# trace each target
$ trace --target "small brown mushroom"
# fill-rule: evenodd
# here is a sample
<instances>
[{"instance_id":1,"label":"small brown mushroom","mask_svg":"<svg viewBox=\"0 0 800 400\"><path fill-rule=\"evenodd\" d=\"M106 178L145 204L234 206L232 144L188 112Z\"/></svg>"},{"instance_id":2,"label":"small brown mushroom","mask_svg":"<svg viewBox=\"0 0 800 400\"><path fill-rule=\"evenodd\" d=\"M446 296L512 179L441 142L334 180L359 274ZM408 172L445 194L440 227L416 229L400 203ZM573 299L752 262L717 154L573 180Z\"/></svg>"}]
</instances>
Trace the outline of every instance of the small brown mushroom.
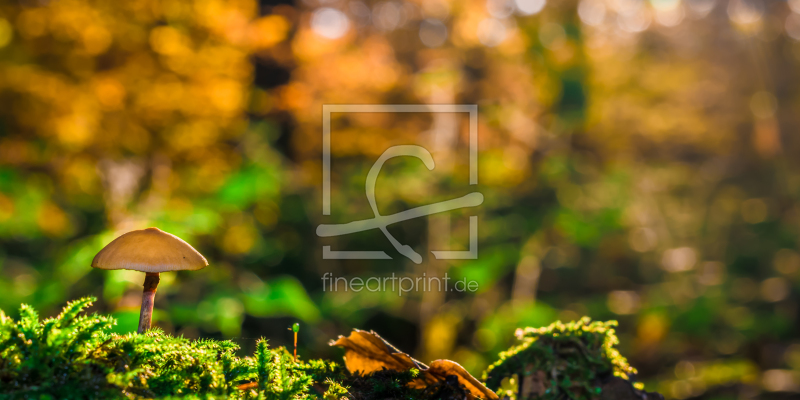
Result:
<instances>
[{"instance_id":1,"label":"small brown mushroom","mask_svg":"<svg viewBox=\"0 0 800 400\"><path fill-rule=\"evenodd\" d=\"M134 270L146 273L143 292L138 332L143 333L150 329L155 295L160 278L160 272L183 270L198 270L207 266L208 262L201 254L190 245L176 236L152 227L147 229L131 231L120 236L103 248L94 258L91 267L107 270L120 269Z\"/></svg>"}]
</instances>

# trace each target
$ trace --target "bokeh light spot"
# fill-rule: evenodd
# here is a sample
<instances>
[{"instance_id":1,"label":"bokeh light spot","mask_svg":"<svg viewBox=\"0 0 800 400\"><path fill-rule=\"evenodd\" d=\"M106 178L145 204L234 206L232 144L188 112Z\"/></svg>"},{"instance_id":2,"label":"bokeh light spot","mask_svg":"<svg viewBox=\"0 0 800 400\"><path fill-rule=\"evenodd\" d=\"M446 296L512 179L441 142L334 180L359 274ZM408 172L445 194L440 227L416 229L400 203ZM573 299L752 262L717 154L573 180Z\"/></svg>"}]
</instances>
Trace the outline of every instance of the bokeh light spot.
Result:
<instances>
[{"instance_id":1,"label":"bokeh light spot","mask_svg":"<svg viewBox=\"0 0 800 400\"><path fill-rule=\"evenodd\" d=\"M543 9L546 4L546 0L515 0L516 6L520 14L525 15L531 15L539 13Z\"/></svg>"},{"instance_id":2,"label":"bokeh light spot","mask_svg":"<svg viewBox=\"0 0 800 400\"><path fill-rule=\"evenodd\" d=\"M425 46L433 48L441 46L446 41L448 34L447 27L440 21L436 19L425 19L420 25L419 35L420 39Z\"/></svg>"},{"instance_id":3,"label":"bokeh light spot","mask_svg":"<svg viewBox=\"0 0 800 400\"><path fill-rule=\"evenodd\" d=\"M702 18L709 14L713 9L716 6L717 0L686 0L686 4L689 10L694 17L698 18Z\"/></svg>"},{"instance_id":4,"label":"bokeh light spot","mask_svg":"<svg viewBox=\"0 0 800 400\"><path fill-rule=\"evenodd\" d=\"M607 305L610 311L616 314L623 315L633 314L638 310L640 305L639 296L635 291L612 291L608 296Z\"/></svg>"},{"instance_id":5,"label":"bokeh light spot","mask_svg":"<svg viewBox=\"0 0 800 400\"><path fill-rule=\"evenodd\" d=\"M800 15L797 13L791 13L787 18L785 24L785 29L788 36L795 40L800 41Z\"/></svg>"},{"instance_id":6,"label":"bokeh light spot","mask_svg":"<svg viewBox=\"0 0 800 400\"><path fill-rule=\"evenodd\" d=\"M761 295L763 299L769 302L777 302L786 298L790 293L789 283L785 278L779 277L774 277L765 280L762 282L760 287L761 291Z\"/></svg>"},{"instance_id":7,"label":"bokeh light spot","mask_svg":"<svg viewBox=\"0 0 800 400\"><path fill-rule=\"evenodd\" d=\"M795 392L800 390L798 375L799 374L795 371L775 369L764 371L762 378L762 384L766 390L774 392Z\"/></svg>"},{"instance_id":8,"label":"bokeh light spot","mask_svg":"<svg viewBox=\"0 0 800 400\"><path fill-rule=\"evenodd\" d=\"M785 275L795 275L800 269L800 254L794 250L790 249L780 249L775 255L773 259L773 267L778 272Z\"/></svg>"},{"instance_id":9,"label":"bokeh light spot","mask_svg":"<svg viewBox=\"0 0 800 400\"><path fill-rule=\"evenodd\" d=\"M796 13L800 14L800 0L788 0L787 2L791 10L795 13Z\"/></svg>"},{"instance_id":10,"label":"bokeh light spot","mask_svg":"<svg viewBox=\"0 0 800 400\"><path fill-rule=\"evenodd\" d=\"M516 7L513 0L487 0L486 5L487 10L491 16L499 19L503 19L508 17L515 11Z\"/></svg>"},{"instance_id":11,"label":"bokeh light spot","mask_svg":"<svg viewBox=\"0 0 800 400\"><path fill-rule=\"evenodd\" d=\"M404 8L402 4L394 1L377 3L374 7L372 17L374 25L379 29L385 31L392 31L402 26L406 21L406 17Z\"/></svg>"},{"instance_id":12,"label":"bokeh light spot","mask_svg":"<svg viewBox=\"0 0 800 400\"><path fill-rule=\"evenodd\" d=\"M481 43L489 47L493 47L502 43L506 36L506 28L501 21L494 18L487 18L480 22L478 26L477 35Z\"/></svg>"},{"instance_id":13,"label":"bokeh light spot","mask_svg":"<svg viewBox=\"0 0 800 400\"><path fill-rule=\"evenodd\" d=\"M768 208L763 199L757 198L749 199L744 201L741 206L741 213L744 221L751 224L756 224L765 221L768 215Z\"/></svg>"},{"instance_id":14,"label":"bokeh light spot","mask_svg":"<svg viewBox=\"0 0 800 400\"><path fill-rule=\"evenodd\" d=\"M747 25L753 24L760 21L764 12L763 5L760 1L752 0L730 0L727 11L730 19L736 24Z\"/></svg>"},{"instance_id":15,"label":"bokeh light spot","mask_svg":"<svg viewBox=\"0 0 800 400\"><path fill-rule=\"evenodd\" d=\"M701 264L698 270L698 280L702 285L711 286L722 284L725 276L725 266L722 262L716 261L709 261Z\"/></svg>"},{"instance_id":16,"label":"bokeh light spot","mask_svg":"<svg viewBox=\"0 0 800 400\"><path fill-rule=\"evenodd\" d=\"M0 48L4 47L10 43L13 36L13 29L10 23L6 19L0 18Z\"/></svg>"},{"instance_id":17,"label":"bokeh light spot","mask_svg":"<svg viewBox=\"0 0 800 400\"><path fill-rule=\"evenodd\" d=\"M691 270L695 265L697 261L697 256L695 250L689 247L680 247L682 248L669 249L664 252L662 258L662 266L665 270L673 273Z\"/></svg>"},{"instance_id":18,"label":"bokeh light spot","mask_svg":"<svg viewBox=\"0 0 800 400\"><path fill-rule=\"evenodd\" d=\"M311 28L316 34L329 39L336 39L340 38L346 34L350 27L350 23L348 17L342 12L333 8L326 7L316 10L313 14L311 20Z\"/></svg>"},{"instance_id":19,"label":"bokeh light spot","mask_svg":"<svg viewBox=\"0 0 800 400\"><path fill-rule=\"evenodd\" d=\"M652 2L656 21L660 24L667 27L673 27L679 25L683 20L685 16L685 13L683 5L679 0L653 0Z\"/></svg>"},{"instance_id":20,"label":"bokeh light spot","mask_svg":"<svg viewBox=\"0 0 800 400\"><path fill-rule=\"evenodd\" d=\"M765 119L774 116L777 109L777 100L773 94L767 91L762 90L755 93L750 100L750 108L755 117L761 119Z\"/></svg>"},{"instance_id":21,"label":"bokeh light spot","mask_svg":"<svg viewBox=\"0 0 800 400\"><path fill-rule=\"evenodd\" d=\"M599 0L582 0L578 6L578 15L582 22L591 26L598 26L602 24L606 15L606 8L603 2Z\"/></svg>"},{"instance_id":22,"label":"bokeh light spot","mask_svg":"<svg viewBox=\"0 0 800 400\"><path fill-rule=\"evenodd\" d=\"M642 32L650 26L651 18L650 10L646 7L640 6L627 11L629 12L618 13L617 18L617 23L620 29L627 32L634 33Z\"/></svg>"},{"instance_id":23,"label":"bokeh light spot","mask_svg":"<svg viewBox=\"0 0 800 400\"><path fill-rule=\"evenodd\" d=\"M566 42L566 33L564 29L560 24L554 23L545 23L539 30L539 38L543 46L549 49L554 50L563 46Z\"/></svg>"}]
</instances>

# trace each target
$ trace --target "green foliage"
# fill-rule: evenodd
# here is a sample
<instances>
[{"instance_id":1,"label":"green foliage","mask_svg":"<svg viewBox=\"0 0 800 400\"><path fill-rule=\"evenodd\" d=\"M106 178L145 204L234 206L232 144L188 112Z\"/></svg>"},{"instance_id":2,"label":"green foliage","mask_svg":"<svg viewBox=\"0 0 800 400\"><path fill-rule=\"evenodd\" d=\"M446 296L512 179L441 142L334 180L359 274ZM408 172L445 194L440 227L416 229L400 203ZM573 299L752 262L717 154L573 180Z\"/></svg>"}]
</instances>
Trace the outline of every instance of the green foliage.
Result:
<instances>
[{"instance_id":1,"label":"green foliage","mask_svg":"<svg viewBox=\"0 0 800 400\"><path fill-rule=\"evenodd\" d=\"M592 322L587 316L579 320L567 323L556 322L547 327L539 328L528 328L517 330L517 336L523 343L499 354L499 360L488 368L483 377L488 387L494 390L501 388L504 379L517 375L518 379L525 381L525 377L536 375L544 378L545 393L532 397L538 399L556 399L565 394L571 399L591 399L600 394L600 380L611 375L630 380L637 372L619 352L615 346L620 343L615 333L616 321L602 322L598 321Z\"/></svg>"},{"instance_id":2,"label":"green foliage","mask_svg":"<svg viewBox=\"0 0 800 400\"><path fill-rule=\"evenodd\" d=\"M107 338L103 334L115 323L111 318L99 316L80 316L80 312L91 304L91 299L82 299L68 304L57 317L40 322L37 312L28 305L21 305L19 322L3 316L0 322L0 381L4 394L11 397L27 398L41 395L62 396L68 393L84 393L74 397L95 398L109 397L110 393L119 391L106 375L110 370L100 362L99 351L106 343ZM129 366L124 364L121 373L126 373Z\"/></svg>"},{"instance_id":3,"label":"green foliage","mask_svg":"<svg viewBox=\"0 0 800 400\"><path fill-rule=\"evenodd\" d=\"M293 356L283 348L271 349L265 339L258 340L253 357L236 357L238 346L230 341L196 340L170 336L157 329L142 334L132 333L122 336L112 333L114 318L95 314L87 315L81 312L93 304L94 298L85 298L69 303L57 317L40 321L37 312L28 305L21 305L19 321L11 320L0 310L0 399L109 399L132 398L187 399L250 399L267 400L336 399L375 400L390 398L413 400L438 400L463 399L466 392L457 382L445 382L422 389L407 386L420 372L414 369L400 372L384 370L369 375L351 374L340 364L321 360L294 361Z\"/></svg>"},{"instance_id":4,"label":"green foliage","mask_svg":"<svg viewBox=\"0 0 800 400\"><path fill-rule=\"evenodd\" d=\"M265 339L258 342L255 356L241 358L234 355L239 346L229 341L197 340L169 336L157 329L142 335L132 333L122 336L110 333L115 321L107 316L81 314L95 299L85 298L68 304L60 315L40 322L36 311L26 304L20 308L20 320L14 321L0 312L0 397L13 399L22 398L98 399L132 397L161 398L254 398L272 400L305 399L313 382L313 372L327 368L332 371L334 366L317 360L311 365L293 362L291 355L282 348L270 349ZM256 389L240 390L238 385L257 381Z\"/></svg>"},{"instance_id":5,"label":"green foliage","mask_svg":"<svg viewBox=\"0 0 800 400\"><path fill-rule=\"evenodd\" d=\"M313 381L312 376L306 374L300 364L294 362L292 355L282 349L278 351L273 351L268 348L266 340L262 339L257 343L256 354L256 361L258 374L257 379L260 393L264 393L267 400L284 400L305 398Z\"/></svg>"}]
</instances>

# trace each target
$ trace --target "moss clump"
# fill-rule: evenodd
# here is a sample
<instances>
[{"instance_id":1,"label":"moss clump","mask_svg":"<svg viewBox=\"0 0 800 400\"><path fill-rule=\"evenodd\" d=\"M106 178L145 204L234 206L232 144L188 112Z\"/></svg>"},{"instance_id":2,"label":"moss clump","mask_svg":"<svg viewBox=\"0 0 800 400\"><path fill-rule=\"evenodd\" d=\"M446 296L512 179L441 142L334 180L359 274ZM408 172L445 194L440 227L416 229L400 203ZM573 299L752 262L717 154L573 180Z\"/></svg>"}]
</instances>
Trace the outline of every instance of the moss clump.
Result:
<instances>
[{"instance_id":1,"label":"moss clump","mask_svg":"<svg viewBox=\"0 0 800 400\"><path fill-rule=\"evenodd\" d=\"M265 340L258 341L255 356L241 358L234 355L239 346L229 341L195 340L170 336L158 330L121 336L109 332L115 322L111 317L96 315L83 315L82 311L92 304L93 299L85 298L68 304L57 317L40 321L35 310L25 304L21 308L19 321L14 321L0 312L0 399L89 399L156 398L299 399L308 398L314 374L322 370L333 370L337 365L320 361L313 364L293 362L293 357L284 348L270 349ZM247 382L257 383L254 387L242 390L238 387Z\"/></svg>"},{"instance_id":2,"label":"moss clump","mask_svg":"<svg viewBox=\"0 0 800 400\"><path fill-rule=\"evenodd\" d=\"M500 354L499 360L488 368L483 377L488 387L498 391L503 385L503 381L516 376L515 391L519 399L593 399L601 397L603 382L614 376L629 381L637 373L615 347L619 342L614 329L617 325L617 321L601 322L592 322L587 316L579 320L565 324L558 321L545 328L528 328L517 330L517 336L523 343Z\"/></svg>"}]
</instances>

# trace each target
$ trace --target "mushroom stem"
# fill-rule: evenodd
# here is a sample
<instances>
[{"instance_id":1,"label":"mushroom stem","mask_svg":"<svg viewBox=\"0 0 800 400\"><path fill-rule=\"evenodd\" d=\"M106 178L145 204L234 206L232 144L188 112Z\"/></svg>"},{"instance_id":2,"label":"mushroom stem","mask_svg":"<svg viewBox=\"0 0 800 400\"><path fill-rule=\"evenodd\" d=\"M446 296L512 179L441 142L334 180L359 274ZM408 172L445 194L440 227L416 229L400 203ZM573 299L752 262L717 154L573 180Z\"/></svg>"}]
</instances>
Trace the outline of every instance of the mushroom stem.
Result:
<instances>
[{"instance_id":1,"label":"mushroom stem","mask_svg":"<svg viewBox=\"0 0 800 400\"><path fill-rule=\"evenodd\" d=\"M160 273L146 273L146 277L143 286L142 304L140 313L140 317L138 329L138 333L142 334L150 329L155 296L158 284L160 280Z\"/></svg>"}]
</instances>

